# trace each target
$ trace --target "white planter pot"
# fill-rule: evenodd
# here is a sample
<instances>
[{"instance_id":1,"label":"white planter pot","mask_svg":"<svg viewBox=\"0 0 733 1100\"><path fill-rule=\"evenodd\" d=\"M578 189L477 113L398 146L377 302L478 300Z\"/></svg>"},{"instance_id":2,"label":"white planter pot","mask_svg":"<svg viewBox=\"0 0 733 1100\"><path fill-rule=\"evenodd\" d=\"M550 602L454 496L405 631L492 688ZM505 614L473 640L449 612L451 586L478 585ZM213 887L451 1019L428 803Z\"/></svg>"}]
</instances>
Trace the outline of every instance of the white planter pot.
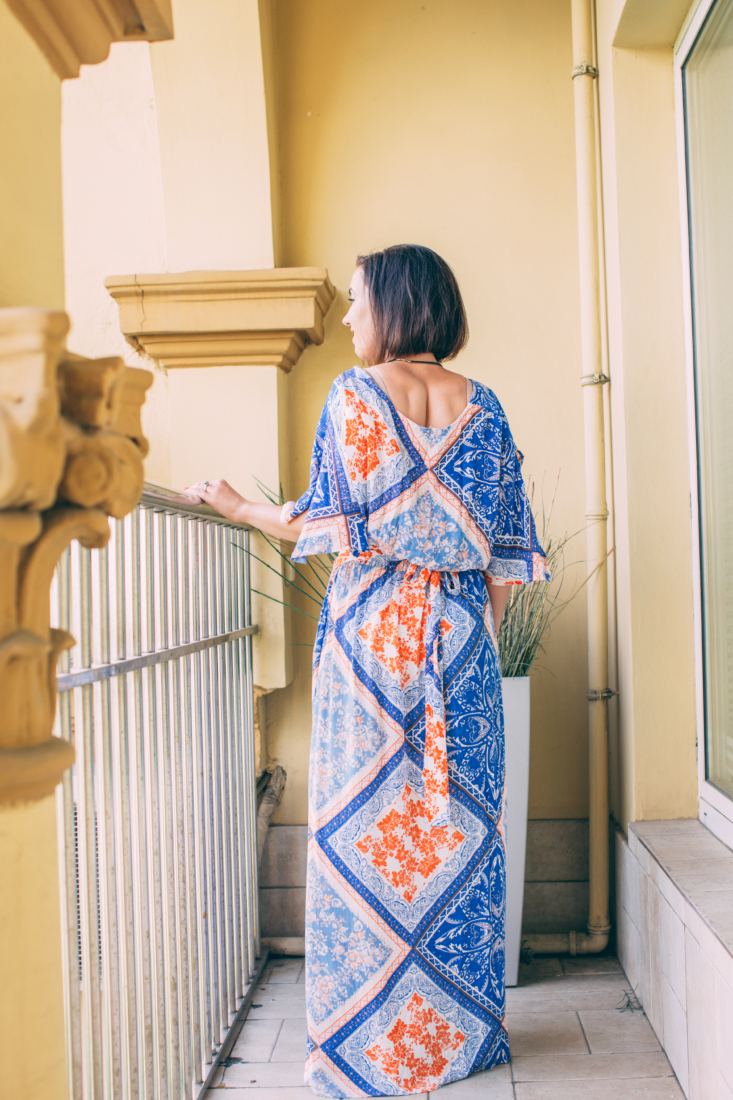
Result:
<instances>
[{"instance_id":1,"label":"white planter pot","mask_svg":"<svg viewBox=\"0 0 733 1100\"><path fill-rule=\"evenodd\" d=\"M506 804L507 892L506 917L505 978L507 986L516 986L518 978L523 905L528 804L530 734L530 677L502 678L504 713L506 780L507 787Z\"/></svg>"}]
</instances>

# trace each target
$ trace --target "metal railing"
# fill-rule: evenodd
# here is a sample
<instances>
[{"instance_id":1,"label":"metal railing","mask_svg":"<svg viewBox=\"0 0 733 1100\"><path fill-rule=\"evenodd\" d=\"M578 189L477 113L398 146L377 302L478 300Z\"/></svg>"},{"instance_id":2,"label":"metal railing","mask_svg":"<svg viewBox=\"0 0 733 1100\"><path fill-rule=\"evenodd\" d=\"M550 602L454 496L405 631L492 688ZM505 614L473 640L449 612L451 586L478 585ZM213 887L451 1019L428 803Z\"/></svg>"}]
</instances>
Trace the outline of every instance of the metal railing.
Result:
<instances>
[{"instance_id":1,"label":"metal railing","mask_svg":"<svg viewBox=\"0 0 733 1100\"><path fill-rule=\"evenodd\" d=\"M249 556L232 544L248 547L249 530L157 487L147 486L139 507L123 521L111 520L112 535L107 549L88 551L75 542L59 563L52 589L53 624L72 633L77 644L59 660L57 734L74 742L77 762L58 790L68 1067L72 1100L179 1100L198 1096L255 973L258 939L254 730Z\"/></svg>"}]
</instances>

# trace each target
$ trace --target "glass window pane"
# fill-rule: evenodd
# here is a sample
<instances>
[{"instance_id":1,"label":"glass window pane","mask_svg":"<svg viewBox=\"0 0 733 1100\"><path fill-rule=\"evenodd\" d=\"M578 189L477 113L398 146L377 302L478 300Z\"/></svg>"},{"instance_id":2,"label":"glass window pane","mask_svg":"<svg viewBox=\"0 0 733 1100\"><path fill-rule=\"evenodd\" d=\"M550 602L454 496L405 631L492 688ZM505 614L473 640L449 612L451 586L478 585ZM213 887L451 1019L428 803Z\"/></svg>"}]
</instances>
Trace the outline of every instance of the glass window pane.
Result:
<instances>
[{"instance_id":1,"label":"glass window pane","mask_svg":"<svg viewBox=\"0 0 733 1100\"><path fill-rule=\"evenodd\" d=\"M714 5L683 68L692 271L703 592L707 778L724 792L733 797L733 0L720 0Z\"/></svg>"}]
</instances>

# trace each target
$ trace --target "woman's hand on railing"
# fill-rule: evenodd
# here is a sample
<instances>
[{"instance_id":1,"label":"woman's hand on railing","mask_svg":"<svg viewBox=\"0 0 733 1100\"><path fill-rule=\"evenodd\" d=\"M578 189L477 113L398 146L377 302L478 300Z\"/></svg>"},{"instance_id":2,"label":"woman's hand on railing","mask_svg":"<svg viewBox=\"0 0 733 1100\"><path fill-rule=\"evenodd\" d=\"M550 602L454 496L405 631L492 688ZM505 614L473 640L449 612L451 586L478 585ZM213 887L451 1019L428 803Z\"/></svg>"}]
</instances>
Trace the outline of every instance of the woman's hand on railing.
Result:
<instances>
[{"instance_id":1,"label":"woman's hand on railing","mask_svg":"<svg viewBox=\"0 0 733 1100\"><path fill-rule=\"evenodd\" d=\"M226 517L237 522L246 522L242 514L242 509L248 502L223 479L200 481L191 486L184 489L184 493L194 504L207 504Z\"/></svg>"},{"instance_id":2,"label":"woman's hand on railing","mask_svg":"<svg viewBox=\"0 0 733 1100\"><path fill-rule=\"evenodd\" d=\"M307 511L288 523L282 521L282 509L279 505L249 501L243 497L223 479L202 480L184 490L184 494L195 504L207 504L227 518L240 523L246 523L274 537L296 542L302 530L307 515Z\"/></svg>"}]
</instances>

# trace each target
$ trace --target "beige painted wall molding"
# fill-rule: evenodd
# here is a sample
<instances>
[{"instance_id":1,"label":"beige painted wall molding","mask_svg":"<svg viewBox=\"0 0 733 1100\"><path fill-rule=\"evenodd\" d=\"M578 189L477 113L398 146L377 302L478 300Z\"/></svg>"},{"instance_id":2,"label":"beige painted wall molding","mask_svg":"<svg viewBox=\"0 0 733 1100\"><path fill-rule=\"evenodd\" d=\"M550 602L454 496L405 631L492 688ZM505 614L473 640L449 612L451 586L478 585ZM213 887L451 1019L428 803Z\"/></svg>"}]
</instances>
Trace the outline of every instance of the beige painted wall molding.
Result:
<instances>
[{"instance_id":1,"label":"beige painted wall molding","mask_svg":"<svg viewBox=\"0 0 733 1100\"><path fill-rule=\"evenodd\" d=\"M121 328L130 345L158 360L165 368L227 366L276 366L290 372L308 343L321 344L324 338L324 318L336 294L325 268L284 268L276 269L111 277L104 283L119 307Z\"/></svg>"},{"instance_id":2,"label":"beige painted wall molding","mask_svg":"<svg viewBox=\"0 0 733 1100\"><path fill-rule=\"evenodd\" d=\"M613 45L618 48L672 48L691 6L691 0L626 0L615 9L618 17Z\"/></svg>"},{"instance_id":3,"label":"beige painted wall molding","mask_svg":"<svg viewBox=\"0 0 733 1100\"><path fill-rule=\"evenodd\" d=\"M120 41L159 41L173 38L172 0L74 0L73 4L65 0L7 0L8 5L49 61L56 74L63 79L78 77L81 64L95 64L106 60L112 43Z\"/></svg>"},{"instance_id":4,"label":"beige painted wall molding","mask_svg":"<svg viewBox=\"0 0 733 1100\"><path fill-rule=\"evenodd\" d=\"M90 360L68 354L63 344L70 323L64 312L38 309L0 309L0 699L0 803L30 802L49 795L74 759L73 746L52 736L56 702L56 663L60 653L75 643L70 634L50 627L49 590L58 558L74 538L87 547L103 547L109 539L108 516L122 517L136 505L143 487L143 458L147 448L140 424L140 412L152 375L126 366L120 358Z\"/></svg>"}]
</instances>

